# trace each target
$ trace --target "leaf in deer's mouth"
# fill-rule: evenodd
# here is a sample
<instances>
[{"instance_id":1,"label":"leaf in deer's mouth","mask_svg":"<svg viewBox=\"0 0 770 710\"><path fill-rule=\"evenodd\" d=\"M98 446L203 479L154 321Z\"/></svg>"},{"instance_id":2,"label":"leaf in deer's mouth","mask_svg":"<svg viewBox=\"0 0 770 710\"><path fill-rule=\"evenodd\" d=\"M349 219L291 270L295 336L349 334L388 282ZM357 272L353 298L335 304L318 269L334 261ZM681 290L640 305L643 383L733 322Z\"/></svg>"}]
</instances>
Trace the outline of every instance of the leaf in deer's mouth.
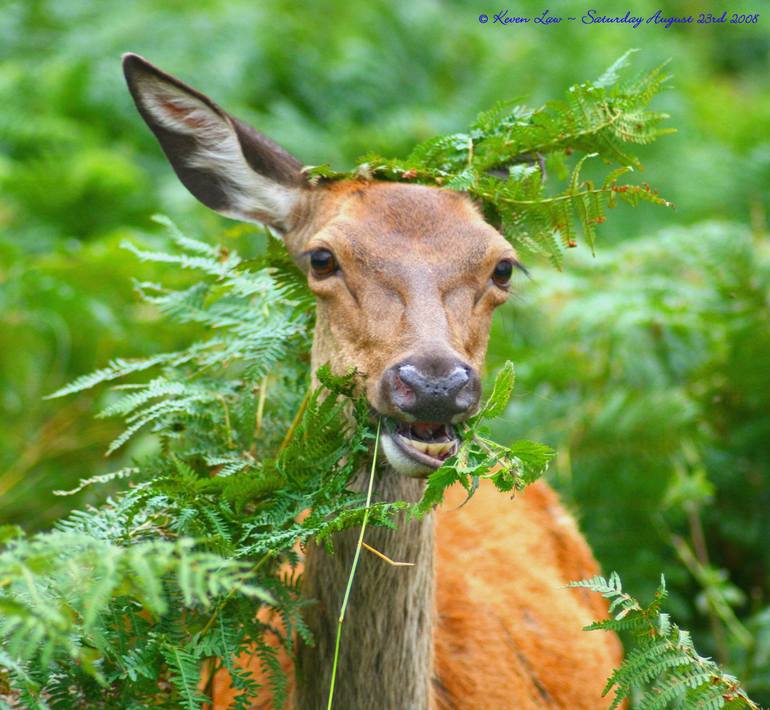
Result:
<instances>
[{"instance_id":1,"label":"leaf in deer's mouth","mask_svg":"<svg viewBox=\"0 0 770 710\"><path fill-rule=\"evenodd\" d=\"M403 422L390 420L389 427L392 437L401 448L422 462L428 459L436 465L440 465L443 461L455 454L458 448L458 438L454 428L451 424L421 422Z\"/></svg>"}]
</instances>

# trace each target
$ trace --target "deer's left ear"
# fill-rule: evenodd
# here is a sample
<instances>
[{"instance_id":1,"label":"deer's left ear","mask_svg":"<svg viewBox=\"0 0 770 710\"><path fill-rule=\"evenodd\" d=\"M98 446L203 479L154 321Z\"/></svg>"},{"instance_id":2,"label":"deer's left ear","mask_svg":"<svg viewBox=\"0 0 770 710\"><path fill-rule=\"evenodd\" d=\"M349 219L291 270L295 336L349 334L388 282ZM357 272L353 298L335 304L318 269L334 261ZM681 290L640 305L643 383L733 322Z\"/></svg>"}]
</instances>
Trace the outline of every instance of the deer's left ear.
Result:
<instances>
[{"instance_id":1,"label":"deer's left ear","mask_svg":"<svg viewBox=\"0 0 770 710\"><path fill-rule=\"evenodd\" d=\"M284 233L291 228L291 217L305 183L300 162L272 141L224 111L208 97L162 71L138 55L126 54L123 58L123 67L128 86L139 112L155 135L177 175L190 192L204 204L228 217L266 224Z\"/></svg>"}]
</instances>

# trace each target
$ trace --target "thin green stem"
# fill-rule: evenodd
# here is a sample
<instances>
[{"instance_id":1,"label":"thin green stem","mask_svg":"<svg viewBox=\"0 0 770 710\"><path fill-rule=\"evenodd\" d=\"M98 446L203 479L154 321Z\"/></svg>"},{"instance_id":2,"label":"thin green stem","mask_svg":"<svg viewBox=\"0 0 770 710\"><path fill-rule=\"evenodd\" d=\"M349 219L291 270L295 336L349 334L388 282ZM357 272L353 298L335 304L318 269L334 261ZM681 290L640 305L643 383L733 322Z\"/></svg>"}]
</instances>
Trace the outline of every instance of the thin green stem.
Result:
<instances>
[{"instance_id":1,"label":"thin green stem","mask_svg":"<svg viewBox=\"0 0 770 710\"><path fill-rule=\"evenodd\" d=\"M530 205L553 204L591 195L598 194L608 194L613 192L614 184L610 186L583 190L578 192L569 192L551 197L540 197L536 199L527 200L510 198L498 196L496 197L491 193L473 189L473 195L492 202L497 201L513 205ZM635 193L644 190L638 186L622 186L629 188L627 190Z\"/></svg>"},{"instance_id":2,"label":"thin green stem","mask_svg":"<svg viewBox=\"0 0 770 710\"><path fill-rule=\"evenodd\" d=\"M256 416L255 431L255 435L261 431L265 405L268 379L268 375L265 375L262 379L260 386L258 405Z\"/></svg>"},{"instance_id":3,"label":"thin green stem","mask_svg":"<svg viewBox=\"0 0 770 710\"><path fill-rule=\"evenodd\" d=\"M354 578L363 544L363 540L368 518L372 495L374 475L377 460L378 448L380 436L381 420L378 420L373 456L368 485L365 510L353 560L345 592L339 614L332 671L327 709L332 710L339 655L342 630Z\"/></svg>"},{"instance_id":4,"label":"thin green stem","mask_svg":"<svg viewBox=\"0 0 770 710\"><path fill-rule=\"evenodd\" d=\"M519 156L525 153L550 153L569 145L573 144L576 140L586 136L592 136L613 125L617 120L623 116L623 111L618 110L613 114L605 102L599 105L602 110L606 111L610 118L596 125L592 125L587 128L564 137L549 141L530 147L525 150L519 152ZM505 144L510 146L510 141Z\"/></svg>"},{"instance_id":5,"label":"thin green stem","mask_svg":"<svg viewBox=\"0 0 770 710\"><path fill-rule=\"evenodd\" d=\"M308 388L306 393L285 436L280 445L278 451L279 455L287 446L293 437L303 417L312 394L312 388Z\"/></svg>"}]
</instances>

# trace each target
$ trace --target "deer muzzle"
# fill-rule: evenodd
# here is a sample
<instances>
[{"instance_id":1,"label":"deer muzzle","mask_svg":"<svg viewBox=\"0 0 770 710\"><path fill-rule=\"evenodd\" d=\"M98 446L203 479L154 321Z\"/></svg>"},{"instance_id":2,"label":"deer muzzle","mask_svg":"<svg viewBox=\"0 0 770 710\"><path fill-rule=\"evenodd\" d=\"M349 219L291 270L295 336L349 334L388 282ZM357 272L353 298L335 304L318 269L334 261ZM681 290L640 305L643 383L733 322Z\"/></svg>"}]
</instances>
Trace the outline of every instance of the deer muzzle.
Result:
<instances>
[{"instance_id":1,"label":"deer muzzle","mask_svg":"<svg viewBox=\"0 0 770 710\"><path fill-rule=\"evenodd\" d=\"M385 370L381 382L381 396L392 415L385 420L385 435L382 440L384 452L390 464L399 472L405 475L421 477L440 467L445 460L457 452L459 440L453 424L470 415L477 407L480 396L480 380L478 374L472 367L455 357L433 356L408 358Z\"/></svg>"}]
</instances>

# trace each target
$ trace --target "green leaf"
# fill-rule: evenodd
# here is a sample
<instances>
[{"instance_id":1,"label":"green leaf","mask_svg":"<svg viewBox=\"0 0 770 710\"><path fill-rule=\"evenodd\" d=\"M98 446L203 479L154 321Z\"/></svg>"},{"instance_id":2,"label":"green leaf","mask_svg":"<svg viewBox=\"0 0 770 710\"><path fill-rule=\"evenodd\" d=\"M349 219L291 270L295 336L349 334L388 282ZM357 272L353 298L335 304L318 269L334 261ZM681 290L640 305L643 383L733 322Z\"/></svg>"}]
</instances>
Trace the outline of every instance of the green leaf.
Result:
<instances>
[{"instance_id":1,"label":"green leaf","mask_svg":"<svg viewBox=\"0 0 770 710\"><path fill-rule=\"evenodd\" d=\"M208 700L197 688L200 678L200 664L197 658L180 647L170 646L164 649L164 655L169 665L171 679L179 694L180 706L188 710L199 710Z\"/></svg>"},{"instance_id":2,"label":"green leaf","mask_svg":"<svg viewBox=\"0 0 770 710\"><path fill-rule=\"evenodd\" d=\"M0 525L0 543L5 543L15 539L22 538L26 535L20 526L11 524Z\"/></svg>"},{"instance_id":3,"label":"green leaf","mask_svg":"<svg viewBox=\"0 0 770 710\"><path fill-rule=\"evenodd\" d=\"M515 458L520 462L522 469L520 474L523 481L527 484L536 480L543 475L550 461L555 457L556 453L553 449L543 444L527 440L518 440L508 448L508 455Z\"/></svg>"},{"instance_id":4,"label":"green leaf","mask_svg":"<svg viewBox=\"0 0 770 710\"><path fill-rule=\"evenodd\" d=\"M613 85L618 81L621 71L629 65L631 56L640 50L636 49L629 49L622 55L594 82L594 86L601 88L607 88Z\"/></svg>"},{"instance_id":5,"label":"green leaf","mask_svg":"<svg viewBox=\"0 0 770 710\"><path fill-rule=\"evenodd\" d=\"M506 361L498 373L494 383L492 392L478 416L485 419L490 419L501 415L505 410L510 400L515 384L515 371L512 361Z\"/></svg>"}]
</instances>

